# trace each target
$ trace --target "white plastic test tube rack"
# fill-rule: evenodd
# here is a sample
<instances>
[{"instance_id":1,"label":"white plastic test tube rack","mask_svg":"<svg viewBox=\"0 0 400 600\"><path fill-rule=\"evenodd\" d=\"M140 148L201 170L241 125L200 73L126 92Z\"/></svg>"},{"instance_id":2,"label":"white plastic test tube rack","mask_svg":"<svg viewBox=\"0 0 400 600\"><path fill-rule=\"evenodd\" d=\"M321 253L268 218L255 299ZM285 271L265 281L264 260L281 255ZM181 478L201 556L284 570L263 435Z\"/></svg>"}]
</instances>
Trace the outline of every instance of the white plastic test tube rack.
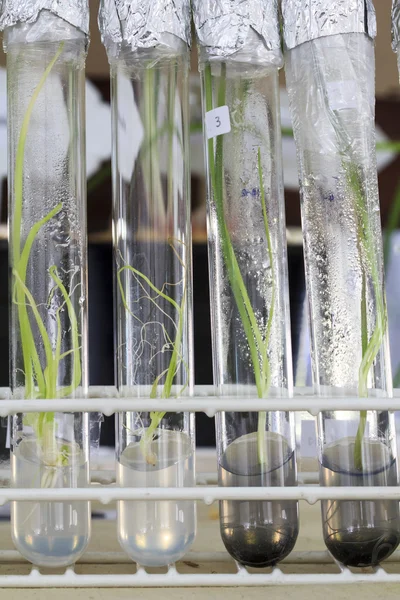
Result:
<instances>
[{"instance_id":1,"label":"white plastic test tube rack","mask_svg":"<svg viewBox=\"0 0 400 600\"><path fill-rule=\"evenodd\" d=\"M48 575L33 567L28 575L0 575L0 588L79 587L217 587L242 586L341 584L376 583L400 583L400 573L388 573L381 565L367 572L354 572L333 560L328 552L294 552L281 563L285 565L337 565L339 572L333 574L330 567L326 573L285 573L277 566L269 572L251 572L237 563L235 573L195 573L180 573L177 565L170 565L164 574L149 573L139 564L134 574L77 574L72 566L62 574ZM293 488L269 488L263 487L235 488L201 485L191 488L120 488L113 485L94 485L88 488L76 489L14 489L7 487L0 487L0 506L12 501L71 500L96 500L103 504L119 500L166 500L189 499L211 504L215 501L225 499L269 500L288 499L304 500L311 505L322 499L358 500L370 500L386 498L400 500L400 487L323 487L303 484ZM212 386L198 386L192 399L171 399L163 400L118 398L114 387L92 387L87 400L9 400L9 389L0 389L0 418L23 412L101 412L106 416L121 411L158 411L177 412L184 411L203 412L211 417L222 410L243 411L243 403L235 398L219 398L214 396ZM400 390L396 390L393 398L366 399L362 398L318 398L297 389L294 399L272 398L263 400L246 399L246 411L309 411L313 416L324 410L375 410L379 404L379 410L400 410ZM79 564L132 564L123 553L96 553L85 553ZM200 553L190 552L186 558L190 563L197 562L212 563L214 567L232 560L227 553L219 552ZM22 559L16 551L0 552L0 565L21 563ZM400 551L396 551L385 564L400 563Z\"/></svg>"}]
</instances>

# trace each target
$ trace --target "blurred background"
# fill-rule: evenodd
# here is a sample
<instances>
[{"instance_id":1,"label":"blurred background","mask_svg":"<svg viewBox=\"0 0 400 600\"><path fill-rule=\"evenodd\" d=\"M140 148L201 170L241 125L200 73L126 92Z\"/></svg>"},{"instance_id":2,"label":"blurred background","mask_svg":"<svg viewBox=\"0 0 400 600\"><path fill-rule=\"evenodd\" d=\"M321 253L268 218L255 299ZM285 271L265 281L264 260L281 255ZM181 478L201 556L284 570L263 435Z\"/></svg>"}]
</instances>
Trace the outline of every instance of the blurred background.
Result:
<instances>
[{"instance_id":1,"label":"blurred background","mask_svg":"<svg viewBox=\"0 0 400 600\"><path fill-rule=\"evenodd\" d=\"M111 237L111 142L109 72L107 57L101 42L97 26L98 0L89 0L91 12L91 41L87 63L87 160L88 194L87 200L89 245L90 381L92 385L114 385L112 256ZM400 87L395 55L391 49L391 0L375 0L379 30L376 45L376 125L382 224L385 232L385 255L390 334L394 384L400 388L400 230L400 162ZM197 384L212 384L211 347L207 266L205 176L202 139L200 83L197 71L197 53L193 48L190 93L191 114L192 206L194 276L195 380ZM287 231L289 251L289 272L295 385L311 385L311 377L305 296L299 195L295 151L283 74L282 75L281 102ZM6 87L5 56L0 49L0 386L8 386L8 293L7 224ZM214 423L203 414L197 417L197 443L203 447L214 443ZM114 425L112 417L104 422L102 430L102 444L114 446ZM312 456L314 443L310 438L313 429L304 424L301 436L303 457L309 451ZM0 437L6 436L4 428L0 433Z\"/></svg>"}]
</instances>

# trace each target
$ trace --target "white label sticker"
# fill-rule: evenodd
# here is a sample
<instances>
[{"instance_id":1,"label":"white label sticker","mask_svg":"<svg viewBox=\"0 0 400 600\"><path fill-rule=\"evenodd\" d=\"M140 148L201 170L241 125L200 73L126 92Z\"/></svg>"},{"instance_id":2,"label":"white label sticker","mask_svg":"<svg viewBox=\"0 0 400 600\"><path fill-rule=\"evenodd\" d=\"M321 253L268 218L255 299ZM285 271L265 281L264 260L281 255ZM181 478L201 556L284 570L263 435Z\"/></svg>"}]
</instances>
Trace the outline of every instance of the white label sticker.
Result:
<instances>
[{"instance_id":1,"label":"white label sticker","mask_svg":"<svg viewBox=\"0 0 400 600\"><path fill-rule=\"evenodd\" d=\"M228 106L221 106L206 113L205 118L206 134L208 139L213 138L220 135L228 133L231 131L231 126L229 110Z\"/></svg>"},{"instance_id":2,"label":"white label sticker","mask_svg":"<svg viewBox=\"0 0 400 600\"><path fill-rule=\"evenodd\" d=\"M327 83L327 91L330 108L333 110L356 109L358 108L359 89L357 83L351 79L347 81L335 81Z\"/></svg>"},{"instance_id":3,"label":"white label sticker","mask_svg":"<svg viewBox=\"0 0 400 600\"><path fill-rule=\"evenodd\" d=\"M316 431L316 426L314 420L303 420L301 424L301 457L317 457Z\"/></svg>"}]
</instances>

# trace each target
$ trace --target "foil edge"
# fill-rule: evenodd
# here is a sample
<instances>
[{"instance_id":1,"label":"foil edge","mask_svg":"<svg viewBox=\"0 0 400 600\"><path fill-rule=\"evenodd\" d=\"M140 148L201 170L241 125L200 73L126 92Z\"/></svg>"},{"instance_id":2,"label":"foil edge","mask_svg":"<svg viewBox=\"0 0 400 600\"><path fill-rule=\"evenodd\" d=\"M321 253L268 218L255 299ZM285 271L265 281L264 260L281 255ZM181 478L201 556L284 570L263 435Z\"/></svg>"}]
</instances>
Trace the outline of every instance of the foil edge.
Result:
<instances>
[{"instance_id":1,"label":"foil edge","mask_svg":"<svg viewBox=\"0 0 400 600\"><path fill-rule=\"evenodd\" d=\"M351 33L364 33L373 40L376 36L376 15L372 0L283 0L281 5L284 44L287 49L292 49L307 41L333 35Z\"/></svg>"},{"instance_id":2,"label":"foil edge","mask_svg":"<svg viewBox=\"0 0 400 600\"><path fill-rule=\"evenodd\" d=\"M116 53L122 43L129 45L132 50L153 48L158 46L162 46L176 50L179 44L183 42L189 46L191 42L191 21L190 0L101 0L99 9L98 20L102 41L108 52Z\"/></svg>"},{"instance_id":3,"label":"foil edge","mask_svg":"<svg viewBox=\"0 0 400 600\"><path fill-rule=\"evenodd\" d=\"M4 0L0 5L0 32L6 28L14 26L20 23L30 24L36 22L41 11L46 10L65 21L85 34L89 35L89 5L88 0L57 0Z\"/></svg>"},{"instance_id":4,"label":"foil edge","mask_svg":"<svg viewBox=\"0 0 400 600\"><path fill-rule=\"evenodd\" d=\"M198 44L209 59L234 58L236 54L239 60L243 54L253 55L259 58L260 62L270 61L271 56L275 55L275 59L281 52L281 43L279 21L278 0L254 0L250 3L239 0L193 0L193 17Z\"/></svg>"}]
</instances>

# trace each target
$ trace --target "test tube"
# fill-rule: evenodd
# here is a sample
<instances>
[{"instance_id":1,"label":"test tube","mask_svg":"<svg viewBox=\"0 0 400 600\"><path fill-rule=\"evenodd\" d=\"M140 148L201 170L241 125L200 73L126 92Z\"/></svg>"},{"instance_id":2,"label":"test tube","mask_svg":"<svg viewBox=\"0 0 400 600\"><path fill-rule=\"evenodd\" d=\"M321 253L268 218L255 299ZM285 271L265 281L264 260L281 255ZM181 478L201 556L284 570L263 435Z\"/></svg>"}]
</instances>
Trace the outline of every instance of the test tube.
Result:
<instances>
[{"instance_id":1,"label":"test tube","mask_svg":"<svg viewBox=\"0 0 400 600\"><path fill-rule=\"evenodd\" d=\"M32 2L7 0L3 3L0 18L7 58L9 176L10 346L10 382L14 399L54 399L86 397L88 384L87 359L87 292L85 152L84 70L88 39L88 2L74 1L51 10L39 10ZM18 488L73 488L87 486L89 481L89 435L87 414L49 413L18 414L13 417L11 447L12 486ZM74 563L83 553L90 538L90 503L85 501L60 501L54 502L13 502L11 508L12 535L15 546L26 559L40 566L59 567Z\"/></svg>"},{"instance_id":2,"label":"test tube","mask_svg":"<svg viewBox=\"0 0 400 600\"><path fill-rule=\"evenodd\" d=\"M243 487L262 486L295 486L297 482L293 415L284 411L252 413L246 411L246 400L252 398L289 397L293 394L288 286L279 101L279 69L282 65L277 4L275 0L246 3L235 1L206 2L195 0L193 4L195 25L199 47L199 65L202 81L203 114L208 186L208 233L214 382L217 395L243 399L243 412L224 412L217 415L216 425L219 485ZM222 539L229 553L240 563L254 567L272 565L284 558L294 547L298 533L298 501L234 501L220 502L220 527Z\"/></svg>"},{"instance_id":3,"label":"test tube","mask_svg":"<svg viewBox=\"0 0 400 600\"><path fill-rule=\"evenodd\" d=\"M306 275L311 333L313 373L316 394L320 396L376 398L377 411L324 411L319 418L319 442L320 484L326 486L390 486L398 484L395 428L393 414L379 410L379 398L392 396L392 382L389 350L375 145L374 108L374 53L375 17L372 2L361 0L350 0L345 7L329 0L283 0L282 4L287 83L298 158ZM358 567L374 565L393 553L400 540L399 502L383 499L378 501L327 500L321 503L324 540L331 554L343 564Z\"/></svg>"},{"instance_id":4,"label":"test tube","mask_svg":"<svg viewBox=\"0 0 400 600\"><path fill-rule=\"evenodd\" d=\"M116 369L118 389L121 397L160 398L184 398L192 395L193 377L192 296L188 121L188 89L190 22L190 1L137 0L128 2L129 12L121 13L117 3L103 2L100 11L100 23L103 40L107 48L111 72L113 166L113 214L116 326ZM117 476L118 485L124 487L185 487L195 485L194 455L195 446L193 413L126 412L118 415L116 428ZM194 540L196 527L196 507L193 501L121 501L118 505L118 535L120 544L129 557L145 566L161 566L173 563L185 554ZM143 17L140 28L136 28L138 14Z\"/></svg>"}]
</instances>

